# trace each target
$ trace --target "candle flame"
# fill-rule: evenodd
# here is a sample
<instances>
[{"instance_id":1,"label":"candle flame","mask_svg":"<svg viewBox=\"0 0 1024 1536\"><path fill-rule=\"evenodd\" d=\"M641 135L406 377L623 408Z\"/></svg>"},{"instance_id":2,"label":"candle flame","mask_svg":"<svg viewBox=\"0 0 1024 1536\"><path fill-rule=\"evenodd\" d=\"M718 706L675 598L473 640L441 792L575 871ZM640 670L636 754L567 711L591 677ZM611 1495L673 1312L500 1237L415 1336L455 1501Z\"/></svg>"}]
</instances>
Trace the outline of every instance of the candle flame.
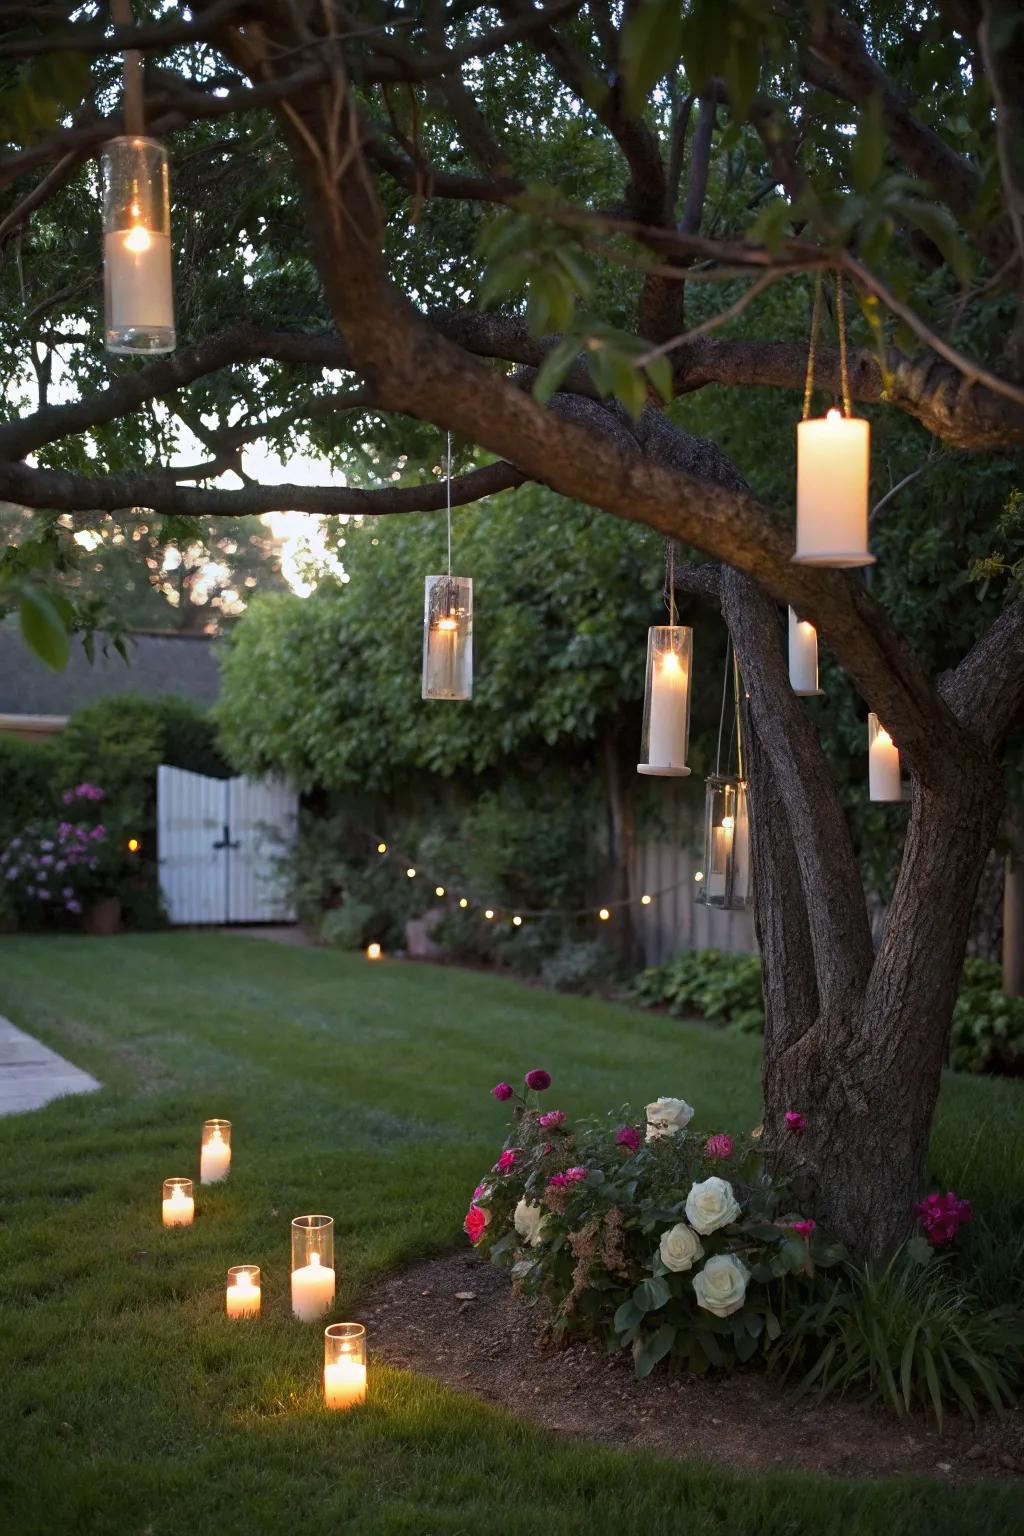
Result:
<instances>
[{"instance_id":1,"label":"candle flame","mask_svg":"<svg viewBox=\"0 0 1024 1536\"><path fill-rule=\"evenodd\" d=\"M826 421L830 422L841 421L843 418L841 412L836 408L834 407L829 409L826 415Z\"/></svg>"},{"instance_id":2,"label":"candle flame","mask_svg":"<svg viewBox=\"0 0 1024 1536\"><path fill-rule=\"evenodd\" d=\"M310 1263L311 1267L319 1267L321 1263L319 1252L315 1251L310 1255Z\"/></svg>"},{"instance_id":3,"label":"candle flame","mask_svg":"<svg viewBox=\"0 0 1024 1536\"><path fill-rule=\"evenodd\" d=\"M799 621L799 626L802 632L809 636L814 634L814 627L809 621Z\"/></svg>"},{"instance_id":4,"label":"candle flame","mask_svg":"<svg viewBox=\"0 0 1024 1536\"><path fill-rule=\"evenodd\" d=\"M135 225L129 230L124 239L125 249L134 253L142 253L149 249L151 242L149 231L143 225Z\"/></svg>"},{"instance_id":5,"label":"candle flame","mask_svg":"<svg viewBox=\"0 0 1024 1536\"><path fill-rule=\"evenodd\" d=\"M732 830L735 825L735 820L733 816L728 815L723 817L722 822L722 827L728 830Z\"/></svg>"},{"instance_id":6,"label":"candle flame","mask_svg":"<svg viewBox=\"0 0 1024 1536\"><path fill-rule=\"evenodd\" d=\"M438 622L437 628L442 631L447 632L451 632L457 630L457 619L451 616L446 616L441 618Z\"/></svg>"},{"instance_id":7,"label":"candle flame","mask_svg":"<svg viewBox=\"0 0 1024 1536\"><path fill-rule=\"evenodd\" d=\"M662 659L662 671L679 671L681 667L681 663L679 657L672 649L664 653Z\"/></svg>"},{"instance_id":8,"label":"candle flame","mask_svg":"<svg viewBox=\"0 0 1024 1536\"><path fill-rule=\"evenodd\" d=\"M883 728L879 727L876 740L886 746L892 745L892 739L888 732Z\"/></svg>"}]
</instances>

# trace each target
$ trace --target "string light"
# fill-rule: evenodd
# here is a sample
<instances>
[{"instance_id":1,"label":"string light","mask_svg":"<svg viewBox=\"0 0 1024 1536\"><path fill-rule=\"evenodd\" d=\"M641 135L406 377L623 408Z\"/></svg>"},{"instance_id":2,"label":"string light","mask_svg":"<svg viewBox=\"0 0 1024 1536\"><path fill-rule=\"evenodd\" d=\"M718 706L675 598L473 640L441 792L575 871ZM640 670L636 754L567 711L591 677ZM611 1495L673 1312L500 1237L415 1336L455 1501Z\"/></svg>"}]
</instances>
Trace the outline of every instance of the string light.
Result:
<instances>
[{"instance_id":1,"label":"string light","mask_svg":"<svg viewBox=\"0 0 1024 1536\"><path fill-rule=\"evenodd\" d=\"M642 905L649 906L652 902L651 894L645 893L640 898Z\"/></svg>"},{"instance_id":2,"label":"string light","mask_svg":"<svg viewBox=\"0 0 1024 1536\"><path fill-rule=\"evenodd\" d=\"M415 868L410 866L406 870L406 874L409 879L415 878L417 873Z\"/></svg>"},{"instance_id":3,"label":"string light","mask_svg":"<svg viewBox=\"0 0 1024 1536\"><path fill-rule=\"evenodd\" d=\"M435 895L442 898L445 894L445 887L440 885L435 887Z\"/></svg>"},{"instance_id":4,"label":"string light","mask_svg":"<svg viewBox=\"0 0 1024 1536\"><path fill-rule=\"evenodd\" d=\"M130 853L136 853L140 850L141 846L140 840L135 837L130 837L127 842L127 848Z\"/></svg>"},{"instance_id":5,"label":"string light","mask_svg":"<svg viewBox=\"0 0 1024 1536\"><path fill-rule=\"evenodd\" d=\"M608 921L612 915L607 907L603 907L599 910L598 915L599 919L603 921Z\"/></svg>"},{"instance_id":6,"label":"string light","mask_svg":"<svg viewBox=\"0 0 1024 1536\"><path fill-rule=\"evenodd\" d=\"M460 908L465 909L470 905L466 897L461 897L459 901Z\"/></svg>"},{"instance_id":7,"label":"string light","mask_svg":"<svg viewBox=\"0 0 1024 1536\"><path fill-rule=\"evenodd\" d=\"M702 882L704 878L703 871L697 871L694 875L694 881L698 883Z\"/></svg>"},{"instance_id":8,"label":"string light","mask_svg":"<svg viewBox=\"0 0 1024 1536\"><path fill-rule=\"evenodd\" d=\"M518 913L512 917L512 922L514 926L519 927L521 926L523 921L522 917Z\"/></svg>"},{"instance_id":9,"label":"string light","mask_svg":"<svg viewBox=\"0 0 1024 1536\"><path fill-rule=\"evenodd\" d=\"M388 845L384 842L379 842L377 845L377 853L381 855L386 854Z\"/></svg>"},{"instance_id":10,"label":"string light","mask_svg":"<svg viewBox=\"0 0 1024 1536\"><path fill-rule=\"evenodd\" d=\"M487 908L484 913L485 920L493 920L495 914L493 909Z\"/></svg>"}]
</instances>

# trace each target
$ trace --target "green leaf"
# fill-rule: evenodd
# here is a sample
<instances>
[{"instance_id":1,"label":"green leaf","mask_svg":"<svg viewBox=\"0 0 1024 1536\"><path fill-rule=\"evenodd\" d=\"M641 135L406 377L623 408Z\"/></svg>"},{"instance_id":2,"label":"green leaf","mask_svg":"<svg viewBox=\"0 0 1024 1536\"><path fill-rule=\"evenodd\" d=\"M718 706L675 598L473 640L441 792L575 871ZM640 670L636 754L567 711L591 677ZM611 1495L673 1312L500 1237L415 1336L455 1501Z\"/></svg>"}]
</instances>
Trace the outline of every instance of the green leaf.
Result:
<instances>
[{"instance_id":1,"label":"green leaf","mask_svg":"<svg viewBox=\"0 0 1024 1536\"><path fill-rule=\"evenodd\" d=\"M669 1353L675 1341L677 1330L676 1325L665 1323L656 1332L645 1340L635 1354L635 1371L638 1378L645 1378L658 1362Z\"/></svg>"},{"instance_id":2,"label":"green leaf","mask_svg":"<svg viewBox=\"0 0 1024 1536\"><path fill-rule=\"evenodd\" d=\"M652 1277L641 1282L634 1290L632 1301L638 1311L642 1314L657 1310L670 1299L671 1293L668 1283L661 1277Z\"/></svg>"},{"instance_id":3,"label":"green leaf","mask_svg":"<svg viewBox=\"0 0 1024 1536\"><path fill-rule=\"evenodd\" d=\"M919 1266L924 1267L931 1263L934 1257L934 1251L922 1234L917 1233L906 1242L906 1256Z\"/></svg>"},{"instance_id":4,"label":"green leaf","mask_svg":"<svg viewBox=\"0 0 1024 1536\"><path fill-rule=\"evenodd\" d=\"M877 95L870 98L861 111L857 134L850 149L850 178L855 189L865 196L869 195L881 176L885 166L886 138L883 121L881 99Z\"/></svg>"},{"instance_id":5,"label":"green leaf","mask_svg":"<svg viewBox=\"0 0 1024 1536\"><path fill-rule=\"evenodd\" d=\"M635 1305L632 1299L628 1299L619 1306L614 1315L612 1325L616 1333L626 1332L642 1319L643 1313Z\"/></svg>"},{"instance_id":6,"label":"green leaf","mask_svg":"<svg viewBox=\"0 0 1024 1536\"><path fill-rule=\"evenodd\" d=\"M662 78L675 70L682 48L683 24L681 0L643 0L640 4L630 9L621 31L620 46L620 69L625 85L626 107L632 113L639 112L655 84Z\"/></svg>"},{"instance_id":7,"label":"green leaf","mask_svg":"<svg viewBox=\"0 0 1024 1536\"><path fill-rule=\"evenodd\" d=\"M673 399L673 379L672 366L668 357L663 355L650 361L646 366L645 370L649 380L663 401L667 404Z\"/></svg>"},{"instance_id":8,"label":"green leaf","mask_svg":"<svg viewBox=\"0 0 1024 1536\"><path fill-rule=\"evenodd\" d=\"M548 351L537 373L533 388L533 396L540 404L546 404L553 394L557 391L581 350L581 345L578 337L572 336L565 338L554 347Z\"/></svg>"},{"instance_id":9,"label":"green leaf","mask_svg":"<svg viewBox=\"0 0 1024 1536\"><path fill-rule=\"evenodd\" d=\"M49 594L39 587L26 585L20 589L20 620L22 633L29 646L48 666L61 672L66 667L70 651L68 626L57 604Z\"/></svg>"}]
</instances>

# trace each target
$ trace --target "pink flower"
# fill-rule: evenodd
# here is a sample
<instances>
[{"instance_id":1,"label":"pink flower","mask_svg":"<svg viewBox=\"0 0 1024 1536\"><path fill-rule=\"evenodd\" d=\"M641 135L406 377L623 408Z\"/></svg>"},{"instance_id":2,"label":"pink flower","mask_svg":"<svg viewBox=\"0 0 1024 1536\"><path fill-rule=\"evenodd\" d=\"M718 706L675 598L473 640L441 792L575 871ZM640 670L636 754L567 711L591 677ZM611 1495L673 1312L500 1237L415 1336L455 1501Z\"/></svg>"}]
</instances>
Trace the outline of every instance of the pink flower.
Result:
<instances>
[{"instance_id":1,"label":"pink flower","mask_svg":"<svg viewBox=\"0 0 1024 1536\"><path fill-rule=\"evenodd\" d=\"M512 1170L517 1160L518 1152L513 1149L505 1149L500 1155L498 1161L494 1166L494 1170L503 1174L507 1173Z\"/></svg>"},{"instance_id":2,"label":"pink flower","mask_svg":"<svg viewBox=\"0 0 1024 1536\"><path fill-rule=\"evenodd\" d=\"M785 1119L788 1130L798 1137L803 1135L806 1129L806 1120L804 1115L800 1112L790 1110L785 1113Z\"/></svg>"},{"instance_id":3,"label":"pink flower","mask_svg":"<svg viewBox=\"0 0 1024 1536\"><path fill-rule=\"evenodd\" d=\"M559 1188L564 1188L569 1184L570 1180L566 1174L555 1174L549 1178L548 1182L550 1187Z\"/></svg>"},{"instance_id":4,"label":"pink flower","mask_svg":"<svg viewBox=\"0 0 1024 1536\"><path fill-rule=\"evenodd\" d=\"M512 1098L514 1091L510 1085L504 1082L499 1082L491 1091L492 1094L498 1101L503 1102Z\"/></svg>"},{"instance_id":5,"label":"pink flower","mask_svg":"<svg viewBox=\"0 0 1024 1536\"><path fill-rule=\"evenodd\" d=\"M712 1158L728 1158L732 1156L734 1148L733 1140L728 1134L720 1133L708 1138L704 1148L705 1156Z\"/></svg>"},{"instance_id":6,"label":"pink flower","mask_svg":"<svg viewBox=\"0 0 1024 1536\"><path fill-rule=\"evenodd\" d=\"M525 1083L528 1088L537 1091L544 1091L550 1087L552 1080L549 1073L542 1069L533 1069L525 1074Z\"/></svg>"},{"instance_id":7,"label":"pink flower","mask_svg":"<svg viewBox=\"0 0 1024 1536\"><path fill-rule=\"evenodd\" d=\"M475 1204L471 1204L464 1220L464 1229L474 1246L479 1241L488 1223L487 1214Z\"/></svg>"},{"instance_id":8,"label":"pink flower","mask_svg":"<svg viewBox=\"0 0 1024 1536\"><path fill-rule=\"evenodd\" d=\"M552 1110L540 1116L538 1122L540 1126L546 1128L561 1125L566 1118L565 1113L559 1110Z\"/></svg>"},{"instance_id":9,"label":"pink flower","mask_svg":"<svg viewBox=\"0 0 1024 1536\"><path fill-rule=\"evenodd\" d=\"M971 1221L973 1213L970 1201L958 1199L952 1190L944 1196L934 1193L928 1196L914 1208L928 1241L932 1246L941 1246L950 1241L956 1236L960 1226Z\"/></svg>"},{"instance_id":10,"label":"pink flower","mask_svg":"<svg viewBox=\"0 0 1024 1536\"><path fill-rule=\"evenodd\" d=\"M640 1145L640 1138L639 1133L633 1126L620 1126L615 1133L616 1143L632 1153L637 1151Z\"/></svg>"},{"instance_id":11,"label":"pink flower","mask_svg":"<svg viewBox=\"0 0 1024 1536\"><path fill-rule=\"evenodd\" d=\"M584 1180L587 1176L587 1170L585 1167L577 1166L567 1170L565 1176L568 1182L578 1182Z\"/></svg>"},{"instance_id":12,"label":"pink flower","mask_svg":"<svg viewBox=\"0 0 1024 1536\"><path fill-rule=\"evenodd\" d=\"M480 1199L486 1192L485 1186L482 1184L478 1184L473 1193L473 1200L476 1201Z\"/></svg>"},{"instance_id":13,"label":"pink flower","mask_svg":"<svg viewBox=\"0 0 1024 1536\"><path fill-rule=\"evenodd\" d=\"M792 1223L792 1231L799 1236L807 1238L812 1234L816 1227L816 1222L812 1219L807 1219Z\"/></svg>"}]
</instances>

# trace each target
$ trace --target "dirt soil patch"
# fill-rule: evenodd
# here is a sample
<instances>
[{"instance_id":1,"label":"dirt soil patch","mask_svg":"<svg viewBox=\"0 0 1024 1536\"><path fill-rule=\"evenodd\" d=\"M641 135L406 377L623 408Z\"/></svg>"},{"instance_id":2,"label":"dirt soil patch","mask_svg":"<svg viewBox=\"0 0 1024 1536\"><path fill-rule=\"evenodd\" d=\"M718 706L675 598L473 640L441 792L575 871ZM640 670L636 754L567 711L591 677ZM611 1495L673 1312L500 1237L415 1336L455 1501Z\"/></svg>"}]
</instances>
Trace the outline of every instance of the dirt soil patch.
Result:
<instances>
[{"instance_id":1,"label":"dirt soil patch","mask_svg":"<svg viewBox=\"0 0 1024 1536\"><path fill-rule=\"evenodd\" d=\"M741 1370L712 1377L657 1371L645 1381L636 1381L628 1355L608 1356L601 1345L589 1342L556 1348L538 1338L536 1314L513 1297L507 1272L465 1253L430 1260L389 1278L369 1292L359 1313L367 1323L372 1351L387 1364L425 1374L560 1433L620 1448L634 1447L675 1458L704 1461L749 1471L790 1468L846 1476L925 1475L954 1482L981 1477L1024 1478L1024 1412L1019 1408L1002 1419L950 1420L941 1436L920 1416L904 1421L860 1401L798 1399L761 1371Z\"/></svg>"}]
</instances>

